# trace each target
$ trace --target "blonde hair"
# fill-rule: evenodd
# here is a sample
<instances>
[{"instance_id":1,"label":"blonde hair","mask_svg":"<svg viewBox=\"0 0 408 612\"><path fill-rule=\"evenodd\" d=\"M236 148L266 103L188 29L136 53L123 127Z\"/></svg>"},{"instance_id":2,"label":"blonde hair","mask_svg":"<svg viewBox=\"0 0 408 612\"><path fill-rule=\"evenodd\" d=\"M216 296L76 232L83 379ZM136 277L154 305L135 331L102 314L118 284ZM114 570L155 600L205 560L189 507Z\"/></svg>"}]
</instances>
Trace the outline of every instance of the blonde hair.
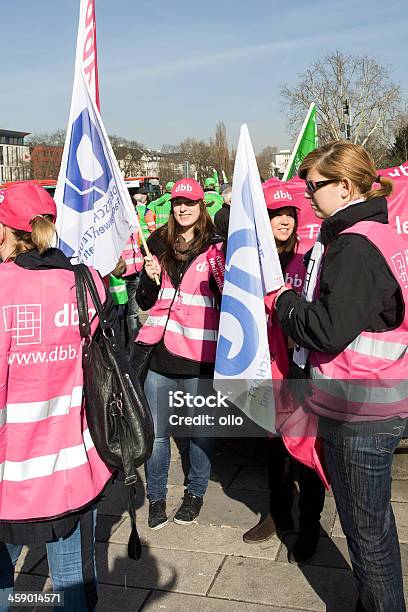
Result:
<instances>
[{"instance_id":1,"label":"blonde hair","mask_svg":"<svg viewBox=\"0 0 408 612\"><path fill-rule=\"evenodd\" d=\"M52 215L37 215L31 220L32 231L28 232L23 230L18 230L11 228L13 235L16 240L16 245L12 257L13 259L23 252L29 250L37 249L41 255L43 253L51 246L56 231Z\"/></svg>"},{"instance_id":2,"label":"blonde hair","mask_svg":"<svg viewBox=\"0 0 408 612\"><path fill-rule=\"evenodd\" d=\"M328 179L337 179L348 178L361 195L367 200L383 196L387 197L392 194L393 184L390 179L378 175L374 161L371 156L362 146L346 141L336 141L319 147L307 155L300 166L298 174L300 178L306 179L308 171L312 168L316 169L320 174ZM380 189L373 189L373 183L380 183Z\"/></svg>"}]
</instances>

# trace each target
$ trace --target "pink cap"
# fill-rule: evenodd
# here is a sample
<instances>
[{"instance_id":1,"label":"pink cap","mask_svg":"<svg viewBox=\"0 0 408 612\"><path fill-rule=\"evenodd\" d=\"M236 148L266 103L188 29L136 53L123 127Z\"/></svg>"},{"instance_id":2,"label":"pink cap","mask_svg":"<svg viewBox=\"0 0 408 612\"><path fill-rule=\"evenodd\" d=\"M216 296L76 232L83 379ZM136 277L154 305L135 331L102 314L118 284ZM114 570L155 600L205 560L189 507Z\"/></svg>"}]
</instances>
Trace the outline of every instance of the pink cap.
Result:
<instances>
[{"instance_id":1,"label":"pink cap","mask_svg":"<svg viewBox=\"0 0 408 612\"><path fill-rule=\"evenodd\" d=\"M287 207L292 207L300 210L299 206L294 203L294 197L286 188L281 185L271 186L271 185L263 187L264 195L266 203L268 210L276 210L280 208Z\"/></svg>"},{"instance_id":2,"label":"pink cap","mask_svg":"<svg viewBox=\"0 0 408 612\"><path fill-rule=\"evenodd\" d=\"M171 200L180 197L186 198L193 201L199 200L204 198L204 192L202 188L199 183L195 180L190 178L185 178L176 182L172 188L171 193Z\"/></svg>"},{"instance_id":3,"label":"pink cap","mask_svg":"<svg viewBox=\"0 0 408 612\"><path fill-rule=\"evenodd\" d=\"M56 206L52 197L48 194L46 190L34 182L28 181L21 181L13 184L6 189L0 189L0 223L14 229L32 232L31 221L35 216L47 214L52 216L55 222L56 216Z\"/></svg>"}]
</instances>

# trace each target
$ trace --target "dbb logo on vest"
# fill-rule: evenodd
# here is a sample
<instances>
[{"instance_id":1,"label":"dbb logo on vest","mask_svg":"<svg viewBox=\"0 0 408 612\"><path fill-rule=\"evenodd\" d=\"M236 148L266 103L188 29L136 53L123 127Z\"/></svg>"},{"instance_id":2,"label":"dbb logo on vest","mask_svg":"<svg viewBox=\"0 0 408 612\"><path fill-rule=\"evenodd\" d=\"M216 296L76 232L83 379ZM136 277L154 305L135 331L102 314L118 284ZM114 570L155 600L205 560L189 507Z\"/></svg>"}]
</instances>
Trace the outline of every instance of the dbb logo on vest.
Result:
<instances>
[{"instance_id":1,"label":"dbb logo on vest","mask_svg":"<svg viewBox=\"0 0 408 612\"><path fill-rule=\"evenodd\" d=\"M398 253L397 253L391 257L396 275L400 282L403 288L408 288L408 249Z\"/></svg>"},{"instance_id":2,"label":"dbb logo on vest","mask_svg":"<svg viewBox=\"0 0 408 612\"><path fill-rule=\"evenodd\" d=\"M199 272L206 272L207 268L207 262L203 262L201 263L197 263L196 266L196 270Z\"/></svg>"},{"instance_id":3,"label":"dbb logo on vest","mask_svg":"<svg viewBox=\"0 0 408 612\"><path fill-rule=\"evenodd\" d=\"M12 336L16 339L16 344L19 346L33 344L41 344L41 329L42 325L41 310L41 304L14 304L16 305L3 306L3 315L5 331L12 332Z\"/></svg>"},{"instance_id":4,"label":"dbb logo on vest","mask_svg":"<svg viewBox=\"0 0 408 612\"><path fill-rule=\"evenodd\" d=\"M187 184L188 185L181 184L177 186L175 190L175 193L186 192L191 192L192 190L192 186Z\"/></svg>"},{"instance_id":5,"label":"dbb logo on vest","mask_svg":"<svg viewBox=\"0 0 408 612\"><path fill-rule=\"evenodd\" d=\"M297 272L294 277L292 276L287 272L286 271L285 278L285 283L291 284L293 288L300 288L302 285L302 278L298 276Z\"/></svg>"},{"instance_id":6,"label":"dbb logo on vest","mask_svg":"<svg viewBox=\"0 0 408 612\"><path fill-rule=\"evenodd\" d=\"M79 326L79 318L78 311L73 304L64 303L62 310L57 311L54 317L54 323L56 327ZM89 320L91 320L96 313L95 308L88 308Z\"/></svg>"}]
</instances>

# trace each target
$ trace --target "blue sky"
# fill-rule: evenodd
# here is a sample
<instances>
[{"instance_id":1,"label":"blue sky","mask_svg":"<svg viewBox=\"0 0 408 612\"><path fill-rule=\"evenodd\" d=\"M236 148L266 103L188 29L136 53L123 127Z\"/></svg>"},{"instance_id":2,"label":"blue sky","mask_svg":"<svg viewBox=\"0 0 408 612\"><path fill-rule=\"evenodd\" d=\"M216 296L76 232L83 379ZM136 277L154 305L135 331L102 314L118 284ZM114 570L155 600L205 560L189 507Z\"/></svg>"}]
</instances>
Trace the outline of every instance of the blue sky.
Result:
<instances>
[{"instance_id":1,"label":"blue sky","mask_svg":"<svg viewBox=\"0 0 408 612\"><path fill-rule=\"evenodd\" d=\"M135 139L152 148L158 148L165 143L176 144L187 137L206 138L213 135L217 121L225 121L230 146L236 146L240 124L247 122L256 151L268 145L284 147L290 144L279 94L280 83L296 83L296 77L314 61L337 49L349 54L368 54L389 68L392 79L401 85L404 95L408 95L408 25L407 0L291 0L253 0L243 3L232 0L207 0L203 2L180 0L96 0L99 73L102 116L108 132ZM0 107L0 127L31 132L49 132L67 125L72 88L79 0L0 0L2 32Z\"/></svg>"}]
</instances>

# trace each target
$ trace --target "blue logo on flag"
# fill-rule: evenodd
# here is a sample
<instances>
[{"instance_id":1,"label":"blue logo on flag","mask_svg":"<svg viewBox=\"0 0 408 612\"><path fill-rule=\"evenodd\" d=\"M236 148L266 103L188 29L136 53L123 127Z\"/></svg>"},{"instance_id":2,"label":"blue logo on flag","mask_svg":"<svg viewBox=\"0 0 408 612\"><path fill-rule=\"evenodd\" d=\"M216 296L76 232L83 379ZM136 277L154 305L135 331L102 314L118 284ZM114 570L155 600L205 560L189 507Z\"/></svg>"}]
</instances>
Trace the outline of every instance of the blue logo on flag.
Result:
<instances>
[{"instance_id":1,"label":"blue logo on flag","mask_svg":"<svg viewBox=\"0 0 408 612\"><path fill-rule=\"evenodd\" d=\"M78 212L85 212L93 209L96 202L106 194L112 177L112 173L106 158L100 134L89 114L88 109L85 108L73 123L68 157L66 178L72 186L66 182L64 192L64 204ZM80 158L83 153L90 153L89 157L85 160ZM84 152L80 151L80 147L84 147Z\"/></svg>"},{"instance_id":2,"label":"blue logo on flag","mask_svg":"<svg viewBox=\"0 0 408 612\"><path fill-rule=\"evenodd\" d=\"M222 301L222 312L226 312L236 319L242 329L243 341L240 350L232 359L230 353L233 343L225 337L221 328L218 341L216 363L216 371L223 376L237 376L248 368L256 356L259 342L259 327L255 317L243 300L228 294L228 289L224 289ZM249 272L230 263L234 255L240 248L249 248L253 249L255 257L258 258L258 247L255 227L252 197L248 177L243 182L241 196L242 205L246 215L253 228L238 229L228 237L228 242L226 262L225 281L253 296L263 299L263 291L261 278L253 273L257 269L253 269Z\"/></svg>"}]
</instances>

